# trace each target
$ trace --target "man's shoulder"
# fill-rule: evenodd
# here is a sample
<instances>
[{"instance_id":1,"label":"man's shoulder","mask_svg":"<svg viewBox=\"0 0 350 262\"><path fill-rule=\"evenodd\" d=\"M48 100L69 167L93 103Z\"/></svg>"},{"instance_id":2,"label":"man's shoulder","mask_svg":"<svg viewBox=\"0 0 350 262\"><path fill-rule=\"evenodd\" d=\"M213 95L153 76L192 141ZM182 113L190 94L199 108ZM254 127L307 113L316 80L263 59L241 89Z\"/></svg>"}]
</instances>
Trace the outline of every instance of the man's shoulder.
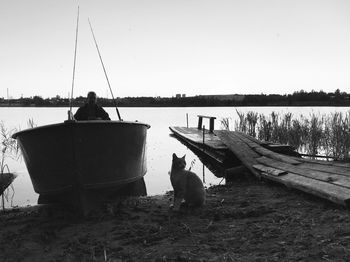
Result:
<instances>
[{"instance_id":1,"label":"man's shoulder","mask_svg":"<svg viewBox=\"0 0 350 262\"><path fill-rule=\"evenodd\" d=\"M83 105L78 108L78 110L82 110L87 108L88 105L86 104Z\"/></svg>"},{"instance_id":2,"label":"man's shoulder","mask_svg":"<svg viewBox=\"0 0 350 262\"><path fill-rule=\"evenodd\" d=\"M96 109L97 107L100 111L101 110L105 111L103 107L99 105L96 104Z\"/></svg>"}]
</instances>

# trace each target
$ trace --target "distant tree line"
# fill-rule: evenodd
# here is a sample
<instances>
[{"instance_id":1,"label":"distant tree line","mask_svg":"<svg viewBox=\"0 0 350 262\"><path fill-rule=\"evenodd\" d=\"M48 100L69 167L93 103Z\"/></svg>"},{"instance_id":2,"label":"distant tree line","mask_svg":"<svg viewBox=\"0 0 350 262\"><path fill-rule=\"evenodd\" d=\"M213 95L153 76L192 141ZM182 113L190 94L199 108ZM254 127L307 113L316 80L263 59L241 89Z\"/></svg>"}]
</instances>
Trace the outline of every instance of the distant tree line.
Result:
<instances>
[{"instance_id":1,"label":"distant tree line","mask_svg":"<svg viewBox=\"0 0 350 262\"><path fill-rule=\"evenodd\" d=\"M350 106L350 95L345 92L341 92L338 88L335 92L327 93L321 91L317 92L317 91L306 92L302 90L301 91L297 91L292 94L282 95L263 95L265 94L257 95L246 95L241 105L244 106Z\"/></svg>"},{"instance_id":2,"label":"distant tree line","mask_svg":"<svg viewBox=\"0 0 350 262\"><path fill-rule=\"evenodd\" d=\"M337 89L335 92L326 93L322 91L315 91L307 92L303 90L294 92L293 94L286 94L282 95L274 94L267 95L263 94L249 95L240 95L241 99L236 99L234 95L230 96L222 96L216 95L204 96L182 97L160 98L162 97L132 97L116 98L117 105L121 107L199 107L222 106L350 106L350 95ZM70 99L58 96L44 99L40 96L34 96L34 97L14 99L8 99L0 98L0 106L19 106L24 107L28 106L45 107L61 107L70 105ZM104 107L114 107L115 103L112 99L104 98L99 98L98 103ZM72 100L72 106L80 106L85 103L86 97L79 96Z\"/></svg>"}]
</instances>

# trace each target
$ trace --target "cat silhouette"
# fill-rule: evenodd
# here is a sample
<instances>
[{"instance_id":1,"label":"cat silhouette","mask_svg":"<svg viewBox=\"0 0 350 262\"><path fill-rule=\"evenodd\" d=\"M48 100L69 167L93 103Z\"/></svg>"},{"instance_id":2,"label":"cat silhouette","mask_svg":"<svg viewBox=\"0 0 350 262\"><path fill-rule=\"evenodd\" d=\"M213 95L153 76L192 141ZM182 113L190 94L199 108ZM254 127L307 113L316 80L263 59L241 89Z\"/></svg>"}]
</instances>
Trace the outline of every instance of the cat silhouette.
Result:
<instances>
[{"instance_id":1,"label":"cat silhouette","mask_svg":"<svg viewBox=\"0 0 350 262\"><path fill-rule=\"evenodd\" d=\"M171 168L170 177L171 183L174 190L174 197L173 206L174 210L179 210L182 202L191 207L199 207L204 204L206 195L204 187L202 182L200 178L194 173L188 170L185 170L186 164L185 155L180 158L173 152L172 159L172 164Z\"/></svg>"}]
</instances>

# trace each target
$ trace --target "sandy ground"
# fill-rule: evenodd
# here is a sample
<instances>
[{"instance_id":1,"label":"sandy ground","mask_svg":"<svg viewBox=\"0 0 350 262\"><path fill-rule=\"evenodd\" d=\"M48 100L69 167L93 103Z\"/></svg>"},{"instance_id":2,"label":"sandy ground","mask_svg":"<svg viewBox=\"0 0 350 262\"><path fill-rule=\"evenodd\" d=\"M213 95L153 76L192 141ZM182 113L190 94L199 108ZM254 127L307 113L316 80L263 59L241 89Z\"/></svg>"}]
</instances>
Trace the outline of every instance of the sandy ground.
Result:
<instances>
[{"instance_id":1,"label":"sandy ground","mask_svg":"<svg viewBox=\"0 0 350 262\"><path fill-rule=\"evenodd\" d=\"M17 209L0 213L0 261L350 261L350 214L348 210L325 201L285 187L251 178L240 178L225 186L216 186L207 190L208 195L205 207L195 210L184 209L179 214L169 210L172 193L160 196L133 198L109 205L85 218L74 214L69 210L56 207Z\"/></svg>"}]
</instances>

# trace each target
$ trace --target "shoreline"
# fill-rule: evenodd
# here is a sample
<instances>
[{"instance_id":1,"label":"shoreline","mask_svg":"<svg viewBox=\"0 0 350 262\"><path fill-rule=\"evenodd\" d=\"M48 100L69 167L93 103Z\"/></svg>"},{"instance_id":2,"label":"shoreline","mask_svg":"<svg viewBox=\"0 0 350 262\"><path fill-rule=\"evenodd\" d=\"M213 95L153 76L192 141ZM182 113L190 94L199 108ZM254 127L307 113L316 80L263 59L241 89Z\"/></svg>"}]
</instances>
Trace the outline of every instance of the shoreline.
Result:
<instances>
[{"instance_id":1,"label":"shoreline","mask_svg":"<svg viewBox=\"0 0 350 262\"><path fill-rule=\"evenodd\" d=\"M306 107L336 107L334 108L341 107L349 107L349 105L347 104L294 104L290 105L286 104L263 104L265 105L258 104L236 105L228 105L224 104L222 105L118 105L118 108L189 108L194 107L192 108L210 107L208 108L215 107L219 107L217 108L226 107L240 108L251 107ZM0 103L0 108L69 108L69 105L64 105L60 106L56 105L51 106L47 105L42 106L30 105L1 105ZM115 106L109 105L103 105L104 108L115 108ZM82 105L74 105L73 108L77 108Z\"/></svg>"},{"instance_id":2,"label":"shoreline","mask_svg":"<svg viewBox=\"0 0 350 262\"><path fill-rule=\"evenodd\" d=\"M311 261L330 260L345 261L350 259L350 218L348 210L324 200L267 181L259 181L252 177L237 178L228 185L214 186L207 189L207 201L205 206L196 210L182 210L182 212L174 212L168 209L172 198L172 192L163 195L129 198L108 205L86 218L75 215L67 209L52 208L20 208L0 213L0 261L7 261Z\"/></svg>"}]
</instances>

